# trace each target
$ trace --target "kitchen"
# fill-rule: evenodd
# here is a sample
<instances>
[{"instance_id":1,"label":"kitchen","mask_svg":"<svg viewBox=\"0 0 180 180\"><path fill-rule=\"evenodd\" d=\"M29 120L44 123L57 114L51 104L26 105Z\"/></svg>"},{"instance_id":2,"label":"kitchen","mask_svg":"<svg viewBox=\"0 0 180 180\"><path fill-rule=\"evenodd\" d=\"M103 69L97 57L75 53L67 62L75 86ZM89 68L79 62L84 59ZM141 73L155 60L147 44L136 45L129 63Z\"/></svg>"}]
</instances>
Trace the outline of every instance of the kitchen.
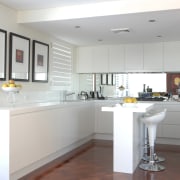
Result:
<instances>
[{"instance_id":1,"label":"kitchen","mask_svg":"<svg viewBox=\"0 0 180 180\"><path fill-rule=\"evenodd\" d=\"M72 84L65 89L65 87L59 87L57 91L66 90L76 92L77 95L83 89L79 89L79 86L81 86L81 82L79 80L79 74L75 73L99 73L138 72L179 72L179 50L180 46L179 37L172 37L172 40L168 39L162 40L162 36L154 39L154 41L150 43L149 42L143 43L138 42L137 44L120 44L116 42L117 45L102 45L102 39L96 42L99 44L91 45L94 43L91 43L85 47L78 45L81 47L74 48L74 55L79 56L74 63L73 67L74 71L72 79ZM44 32L40 30L35 30L32 22L32 26L24 24L18 24L16 18L17 13L16 10L6 7L8 6L1 5L1 28L7 30L7 32L13 32L50 44L54 41L54 36L52 37L48 35ZM21 82L22 86L22 94L26 94L22 97L27 101L30 101L40 99L39 102L43 101L41 100L47 101L47 93L53 89L57 90L57 86L52 86L54 83L52 76L51 78L52 72L51 59L52 59L50 52L50 68L49 75L50 75L48 83L32 82L31 77L29 82ZM178 9L178 2L172 3L172 0L170 4L171 5L167 4L169 9ZM100 130L99 136L103 135L102 130L108 128L101 126L102 121L100 118L98 123ZM66 41L70 43L61 42L69 45L72 49L71 41ZM21 17L26 17L26 12L22 11L18 13L24 13ZM7 69L6 80L8 80L8 64L6 68ZM178 132L176 123L175 125L171 126ZM167 128L167 124L166 124L160 129ZM5 93L1 92L1 97L3 97ZM159 7L158 6L154 6L156 11ZM43 95L43 91L46 95L46 100ZM22 22L26 20L20 19L19 22ZM174 112L175 107L170 111ZM163 1L161 5L162 11L164 7L162 7ZM77 27L75 30L82 29ZM85 55L86 61L83 60ZM7 60L9 56L7 52ZM112 131L112 128L107 131ZM176 12L178 14L178 10L175 10ZM118 39L115 35L116 41ZM77 65L77 72L75 70ZM5 18L8 21L4 21ZM176 34L173 31L172 34ZM105 101L101 102L105 104ZM44 28L42 23L43 30L46 26ZM177 122L176 118L174 121ZM176 113L178 114L178 109ZM97 116L98 118L101 114Z\"/></svg>"}]
</instances>

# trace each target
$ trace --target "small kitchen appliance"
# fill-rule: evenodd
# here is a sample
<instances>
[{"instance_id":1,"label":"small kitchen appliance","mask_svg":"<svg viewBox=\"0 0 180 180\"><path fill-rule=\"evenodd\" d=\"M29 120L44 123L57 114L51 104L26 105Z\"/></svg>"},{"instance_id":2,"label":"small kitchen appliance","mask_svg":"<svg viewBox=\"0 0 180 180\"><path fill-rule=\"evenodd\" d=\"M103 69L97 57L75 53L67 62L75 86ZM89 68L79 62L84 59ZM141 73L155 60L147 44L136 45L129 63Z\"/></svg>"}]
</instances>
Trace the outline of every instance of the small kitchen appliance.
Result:
<instances>
[{"instance_id":1,"label":"small kitchen appliance","mask_svg":"<svg viewBox=\"0 0 180 180\"><path fill-rule=\"evenodd\" d=\"M80 100L87 100L88 98L88 93L84 91L81 91L80 95L79 93L78 96Z\"/></svg>"}]
</instances>

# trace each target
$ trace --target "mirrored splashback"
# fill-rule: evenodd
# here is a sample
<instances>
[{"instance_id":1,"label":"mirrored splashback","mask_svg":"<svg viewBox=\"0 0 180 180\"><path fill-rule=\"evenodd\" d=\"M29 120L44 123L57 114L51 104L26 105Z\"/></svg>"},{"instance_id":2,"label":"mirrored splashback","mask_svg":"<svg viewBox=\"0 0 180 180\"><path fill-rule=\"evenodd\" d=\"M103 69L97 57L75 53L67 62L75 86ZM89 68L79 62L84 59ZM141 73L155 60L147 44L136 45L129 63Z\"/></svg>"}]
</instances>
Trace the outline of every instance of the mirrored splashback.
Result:
<instances>
[{"instance_id":1,"label":"mirrored splashback","mask_svg":"<svg viewBox=\"0 0 180 180\"><path fill-rule=\"evenodd\" d=\"M79 78L80 78L79 85L80 83L79 89L82 90L89 91L93 91L94 89L94 84L93 79L94 81L93 75L97 76L96 77L96 84L95 82L96 88L95 86L96 91L100 91L101 90L103 95L105 96L114 97L129 96L138 97L138 93L141 92L145 91L162 92L166 92L167 90L167 77L166 73L118 73L114 74L104 73L102 74L80 74ZM118 87L123 87L123 91L121 88Z\"/></svg>"}]
</instances>

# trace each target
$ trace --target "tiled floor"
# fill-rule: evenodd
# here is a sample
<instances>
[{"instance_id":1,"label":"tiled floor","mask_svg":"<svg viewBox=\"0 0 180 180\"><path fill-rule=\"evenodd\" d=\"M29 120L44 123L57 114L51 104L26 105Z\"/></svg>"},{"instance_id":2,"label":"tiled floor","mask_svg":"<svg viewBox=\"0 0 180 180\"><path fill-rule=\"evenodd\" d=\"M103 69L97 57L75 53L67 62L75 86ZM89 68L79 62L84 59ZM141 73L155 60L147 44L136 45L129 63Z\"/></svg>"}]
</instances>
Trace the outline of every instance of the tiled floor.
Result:
<instances>
[{"instance_id":1,"label":"tiled floor","mask_svg":"<svg viewBox=\"0 0 180 180\"><path fill-rule=\"evenodd\" d=\"M112 145L106 144L108 145L95 143L91 146L85 150L68 160L63 163L60 163L53 167L49 166L46 170L39 172L33 173L21 179L22 180L180 180L180 155L179 146L177 149L179 150L174 150L166 148L167 147L158 148L158 155L164 156L167 160L161 164L165 166L166 170L159 172L150 172L144 171L138 168L133 175L120 173L114 173L112 168L113 166L113 152Z\"/></svg>"}]
</instances>

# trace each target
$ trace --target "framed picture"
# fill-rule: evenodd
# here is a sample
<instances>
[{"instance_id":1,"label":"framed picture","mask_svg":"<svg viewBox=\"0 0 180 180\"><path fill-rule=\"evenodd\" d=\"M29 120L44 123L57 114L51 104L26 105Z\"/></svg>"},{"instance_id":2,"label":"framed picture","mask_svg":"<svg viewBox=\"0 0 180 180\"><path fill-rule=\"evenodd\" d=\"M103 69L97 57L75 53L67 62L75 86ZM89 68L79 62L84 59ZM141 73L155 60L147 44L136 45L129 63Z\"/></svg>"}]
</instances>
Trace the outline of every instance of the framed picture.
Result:
<instances>
[{"instance_id":1,"label":"framed picture","mask_svg":"<svg viewBox=\"0 0 180 180\"><path fill-rule=\"evenodd\" d=\"M167 92L169 92L173 94L173 95L177 95L178 94L177 89L180 89L180 73L167 73L167 79L166 77L167 81Z\"/></svg>"},{"instance_id":2,"label":"framed picture","mask_svg":"<svg viewBox=\"0 0 180 180\"><path fill-rule=\"evenodd\" d=\"M49 45L45 43L34 40L33 41L33 53L32 70L32 81L35 82L48 82L48 71L49 55Z\"/></svg>"},{"instance_id":3,"label":"framed picture","mask_svg":"<svg viewBox=\"0 0 180 180\"><path fill-rule=\"evenodd\" d=\"M107 74L101 74L101 85L107 85Z\"/></svg>"},{"instance_id":4,"label":"framed picture","mask_svg":"<svg viewBox=\"0 0 180 180\"><path fill-rule=\"evenodd\" d=\"M6 78L6 56L7 40L7 31L0 29L0 48L1 46L0 51L0 65L1 63L0 70L0 80L5 80Z\"/></svg>"},{"instance_id":5,"label":"framed picture","mask_svg":"<svg viewBox=\"0 0 180 180\"><path fill-rule=\"evenodd\" d=\"M116 74L112 74L112 84L113 86L116 85Z\"/></svg>"},{"instance_id":6,"label":"framed picture","mask_svg":"<svg viewBox=\"0 0 180 180\"><path fill-rule=\"evenodd\" d=\"M30 38L25 37L11 32L10 34L9 49L10 47L9 54L9 79L12 79L20 81L29 81L30 63Z\"/></svg>"}]
</instances>

